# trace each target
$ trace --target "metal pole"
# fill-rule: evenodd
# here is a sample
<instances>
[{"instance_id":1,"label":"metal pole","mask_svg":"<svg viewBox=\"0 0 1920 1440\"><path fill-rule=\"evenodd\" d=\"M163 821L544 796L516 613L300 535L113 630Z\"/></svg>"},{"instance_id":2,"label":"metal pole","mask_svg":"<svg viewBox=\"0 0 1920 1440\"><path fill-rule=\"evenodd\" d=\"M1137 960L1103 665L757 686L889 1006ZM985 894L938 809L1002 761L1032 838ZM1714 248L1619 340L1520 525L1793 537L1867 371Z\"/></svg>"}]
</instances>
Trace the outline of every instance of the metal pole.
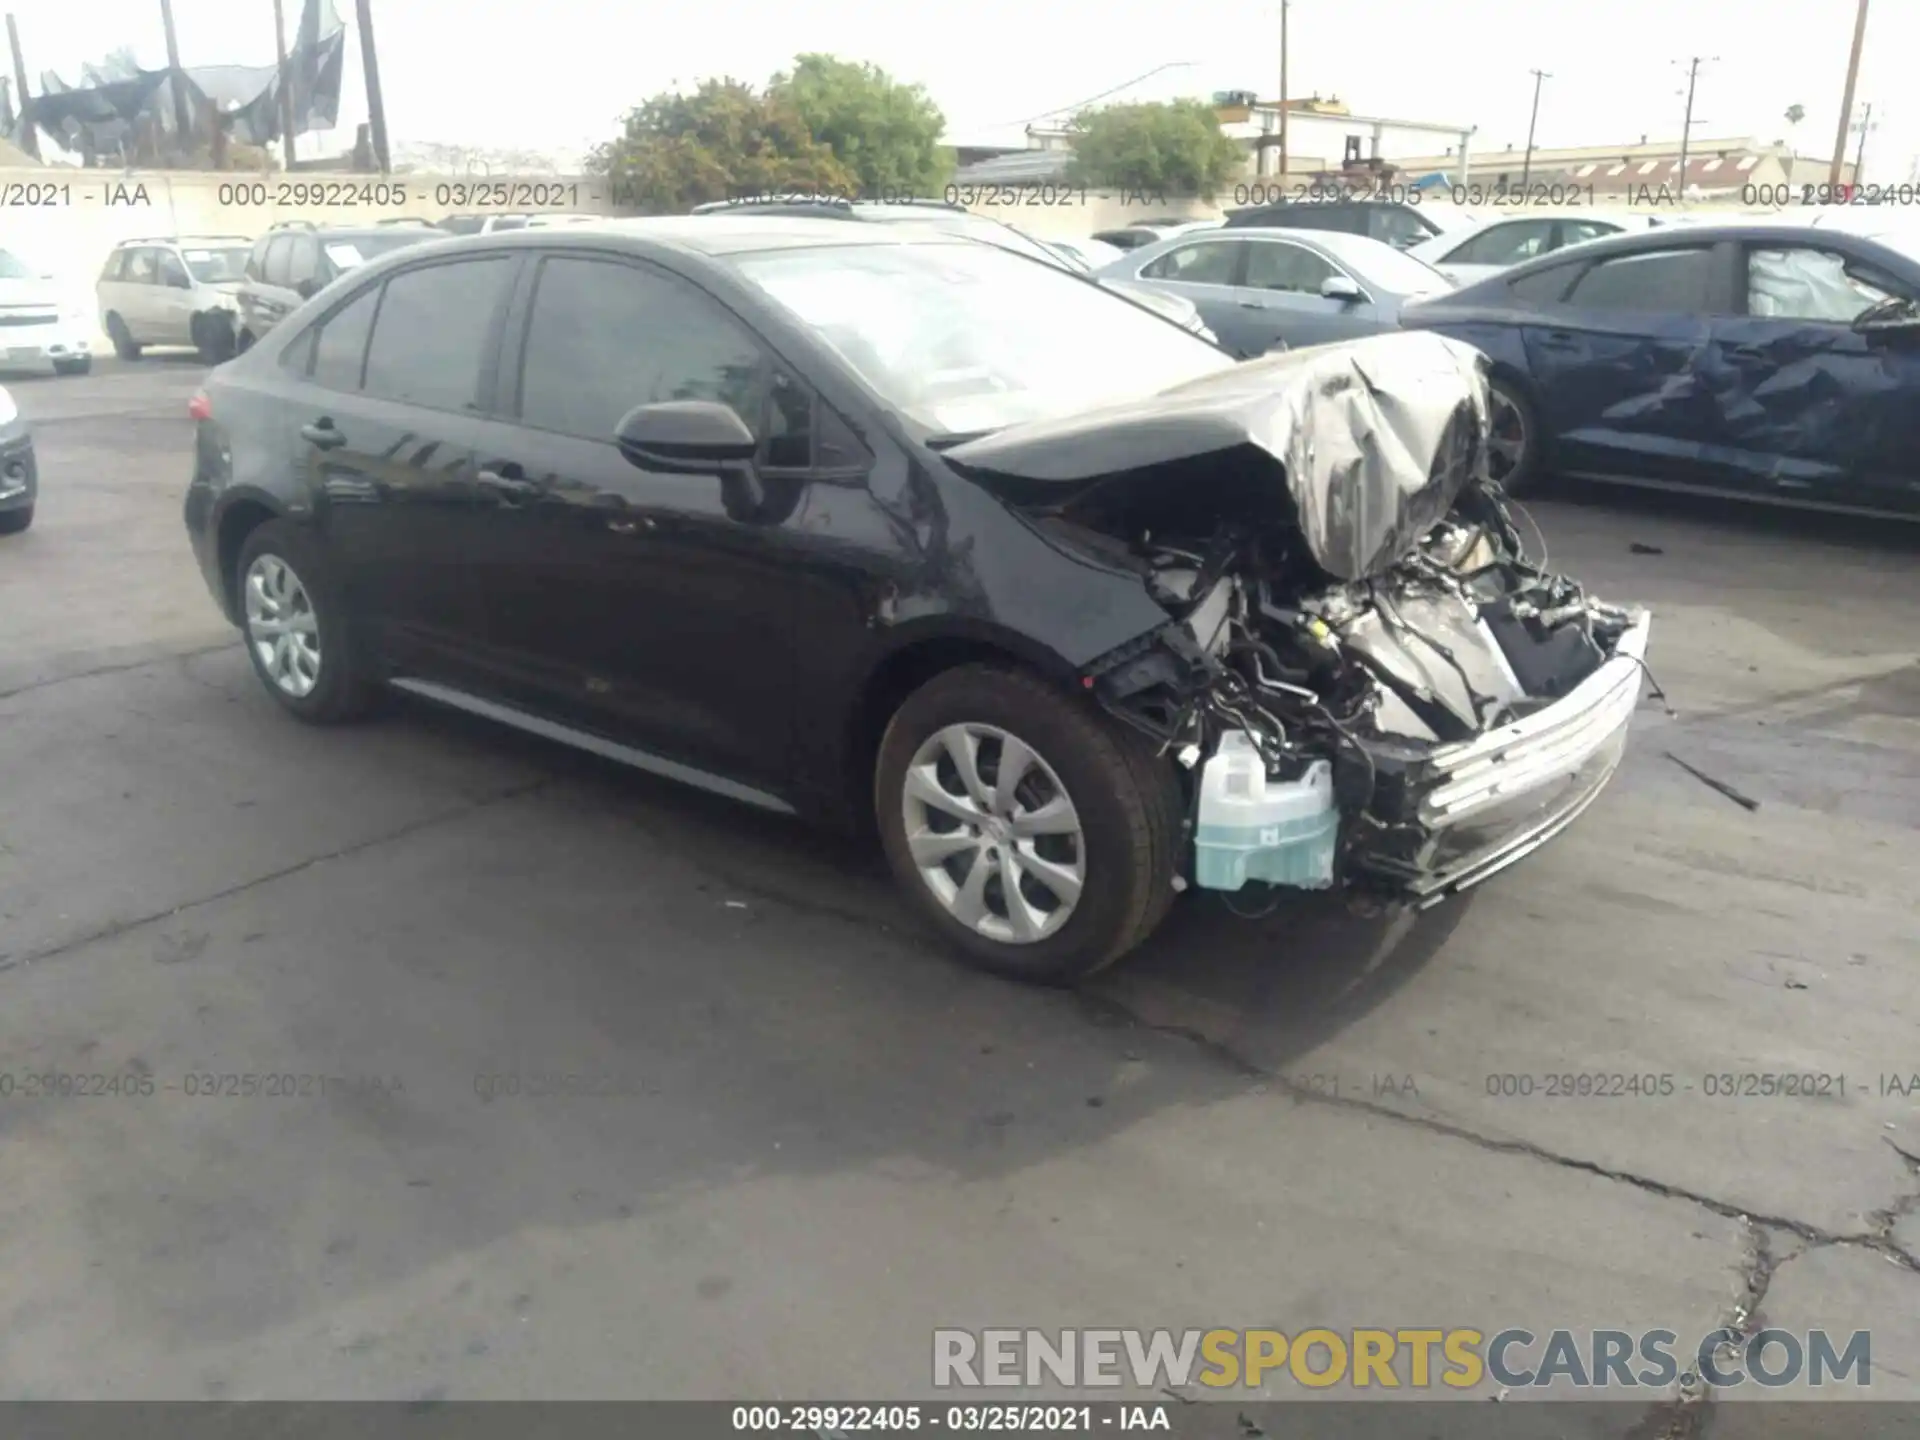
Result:
<instances>
[{"instance_id":1,"label":"metal pole","mask_svg":"<svg viewBox=\"0 0 1920 1440\"><path fill-rule=\"evenodd\" d=\"M369 0L355 0L363 60L369 114L370 140L376 166L381 174L390 173L390 158Z\"/></svg>"},{"instance_id":2,"label":"metal pole","mask_svg":"<svg viewBox=\"0 0 1920 1440\"><path fill-rule=\"evenodd\" d=\"M1872 106L1870 102L1864 106L1860 127L1860 137L1856 153L1852 184L1857 187L1862 184L1864 153L1868 133L1871 128L1871 116Z\"/></svg>"},{"instance_id":3,"label":"metal pole","mask_svg":"<svg viewBox=\"0 0 1920 1440\"><path fill-rule=\"evenodd\" d=\"M1276 177L1283 183L1289 167L1288 132L1288 15L1291 0L1281 0L1280 32L1279 165Z\"/></svg>"},{"instance_id":4,"label":"metal pole","mask_svg":"<svg viewBox=\"0 0 1920 1440\"><path fill-rule=\"evenodd\" d=\"M1521 190L1524 198L1530 177L1531 157L1534 149L1535 135L1542 83L1545 78L1550 78L1547 72L1536 69L1531 72L1536 80L1525 158L1523 162L1523 171Z\"/></svg>"},{"instance_id":5,"label":"metal pole","mask_svg":"<svg viewBox=\"0 0 1920 1440\"><path fill-rule=\"evenodd\" d=\"M27 78L17 24L14 16L10 11L5 18L11 49L18 99L18 113L25 119L30 98ZM36 124L25 122L22 126L22 140L27 153L36 159L40 158Z\"/></svg>"},{"instance_id":6,"label":"metal pole","mask_svg":"<svg viewBox=\"0 0 1920 1440\"><path fill-rule=\"evenodd\" d=\"M181 66L170 0L160 0L169 69L169 84L173 93L174 109L180 148L183 154L191 149L192 131L188 110L185 77Z\"/></svg>"},{"instance_id":7,"label":"metal pole","mask_svg":"<svg viewBox=\"0 0 1920 1440\"><path fill-rule=\"evenodd\" d=\"M1848 129L1852 117L1855 91L1867 23L1869 0L1859 0L1849 62L1845 82L1836 137L1829 176L1830 195L1841 183Z\"/></svg>"},{"instance_id":8,"label":"metal pole","mask_svg":"<svg viewBox=\"0 0 1920 1440\"><path fill-rule=\"evenodd\" d=\"M1689 77L1686 95L1686 106L1681 139L1679 163L1679 192L1684 197L1686 182L1686 174L1695 89L1701 57L1692 57L1689 67Z\"/></svg>"},{"instance_id":9,"label":"metal pole","mask_svg":"<svg viewBox=\"0 0 1920 1440\"><path fill-rule=\"evenodd\" d=\"M291 84L291 74L285 45L283 7L282 0L274 0L274 11L276 35L276 51L281 101L281 120L283 132L283 153L286 169L292 170L296 162L295 143L295 112Z\"/></svg>"}]
</instances>

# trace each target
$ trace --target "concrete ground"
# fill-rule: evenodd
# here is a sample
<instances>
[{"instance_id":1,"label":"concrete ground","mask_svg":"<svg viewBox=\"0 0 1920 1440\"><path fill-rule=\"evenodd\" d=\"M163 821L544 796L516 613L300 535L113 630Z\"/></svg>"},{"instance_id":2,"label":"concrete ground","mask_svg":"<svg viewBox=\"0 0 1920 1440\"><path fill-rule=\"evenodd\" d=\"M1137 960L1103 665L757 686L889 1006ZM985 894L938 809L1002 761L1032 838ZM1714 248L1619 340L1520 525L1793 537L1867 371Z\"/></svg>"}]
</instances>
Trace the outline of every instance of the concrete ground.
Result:
<instances>
[{"instance_id":1,"label":"concrete ground","mask_svg":"<svg viewBox=\"0 0 1920 1440\"><path fill-rule=\"evenodd\" d=\"M37 431L44 487L37 524L0 547L0 1398L929 1397L936 1326L1671 1328L1688 1344L1720 1324L1873 1331L1874 1395L1920 1397L1920 1094L1896 1094L1920 1068L1920 932L1913 884L1920 797L1920 532L1591 492L1533 507L1557 566L1658 612L1651 666L1676 715L1649 702L1616 785L1570 833L1469 898L1413 920L1365 920L1310 902L1249 922L1197 901L1087 994L1035 993L960 969L914 929L871 854L835 847L782 822L426 707L343 732L300 727L263 695L192 567L180 521L196 365L159 357L74 380L9 382ZM1655 1076L1647 1094L1549 1098L1557 1074ZM1819 1097L1713 1093L1777 1074L1836 1076ZM128 1076L121 1094L30 1094L44 1074ZM1748 810L1690 775L1677 757L1759 803ZM228 1095L216 1076L297 1077ZM570 1095L524 1093L551 1074L579 1076Z\"/></svg>"}]
</instances>

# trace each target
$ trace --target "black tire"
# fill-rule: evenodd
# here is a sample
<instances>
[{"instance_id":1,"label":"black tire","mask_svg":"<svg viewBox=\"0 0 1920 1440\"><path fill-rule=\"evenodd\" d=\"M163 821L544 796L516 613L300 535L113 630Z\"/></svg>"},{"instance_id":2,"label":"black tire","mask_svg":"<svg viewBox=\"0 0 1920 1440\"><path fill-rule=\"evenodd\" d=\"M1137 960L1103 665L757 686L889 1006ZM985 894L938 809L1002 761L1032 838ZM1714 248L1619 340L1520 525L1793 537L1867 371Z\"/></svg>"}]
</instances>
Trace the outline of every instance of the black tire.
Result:
<instances>
[{"instance_id":1,"label":"black tire","mask_svg":"<svg viewBox=\"0 0 1920 1440\"><path fill-rule=\"evenodd\" d=\"M92 368L92 356L55 360L52 365L57 375L76 375L89 373Z\"/></svg>"},{"instance_id":2,"label":"black tire","mask_svg":"<svg viewBox=\"0 0 1920 1440\"><path fill-rule=\"evenodd\" d=\"M1172 901L1182 828L1180 788L1172 765L1139 738L1080 699L1025 672L978 663L943 672L911 695L894 715L880 744L876 765L875 813L885 854L899 884L938 932L973 964L990 972L1033 983L1069 986L1108 966L1144 940L1162 921ZM910 854L904 808L907 773L919 748L943 728L976 723L1000 729L1027 745L1059 779L1079 817L1084 881L1077 903L1055 932L1025 943L994 939L957 919L935 895Z\"/></svg>"},{"instance_id":3,"label":"black tire","mask_svg":"<svg viewBox=\"0 0 1920 1440\"><path fill-rule=\"evenodd\" d=\"M255 338L250 330L242 328L236 340L235 347L235 355L247 353L255 342Z\"/></svg>"},{"instance_id":4,"label":"black tire","mask_svg":"<svg viewBox=\"0 0 1920 1440\"><path fill-rule=\"evenodd\" d=\"M105 320L105 327L116 354L122 360L131 361L139 359L144 347L133 340L125 323L117 313L110 313Z\"/></svg>"},{"instance_id":5,"label":"black tire","mask_svg":"<svg viewBox=\"0 0 1920 1440\"><path fill-rule=\"evenodd\" d=\"M1518 382L1506 376L1494 376L1489 383L1490 415L1490 444L1489 467L1492 477L1506 493L1517 498L1539 493L1545 488L1543 480L1542 439L1536 408L1525 388ZM1503 467L1490 448L1501 438L1517 438L1518 448L1515 457Z\"/></svg>"},{"instance_id":6,"label":"black tire","mask_svg":"<svg viewBox=\"0 0 1920 1440\"><path fill-rule=\"evenodd\" d=\"M231 322L215 314L205 314L194 317L191 326L192 339L199 359L208 366L217 366L232 357L234 340Z\"/></svg>"},{"instance_id":7,"label":"black tire","mask_svg":"<svg viewBox=\"0 0 1920 1440\"><path fill-rule=\"evenodd\" d=\"M0 535L8 535L22 533L31 526L34 515L34 507L30 505L0 513Z\"/></svg>"},{"instance_id":8,"label":"black tire","mask_svg":"<svg viewBox=\"0 0 1920 1440\"><path fill-rule=\"evenodd\" d=\"M341 587L321 545L305 529L285 520L271 520L255 528L241 545L232 578L243 641L251 664L267 692L292 714L313 724L347 723L369 713L380 691L359 629L344 604ZM317 624L319 660L311 690L295 695L269 672L248 624L246 578L262 556L275 558L296 576Z\"/></svg>"}]
</instances>

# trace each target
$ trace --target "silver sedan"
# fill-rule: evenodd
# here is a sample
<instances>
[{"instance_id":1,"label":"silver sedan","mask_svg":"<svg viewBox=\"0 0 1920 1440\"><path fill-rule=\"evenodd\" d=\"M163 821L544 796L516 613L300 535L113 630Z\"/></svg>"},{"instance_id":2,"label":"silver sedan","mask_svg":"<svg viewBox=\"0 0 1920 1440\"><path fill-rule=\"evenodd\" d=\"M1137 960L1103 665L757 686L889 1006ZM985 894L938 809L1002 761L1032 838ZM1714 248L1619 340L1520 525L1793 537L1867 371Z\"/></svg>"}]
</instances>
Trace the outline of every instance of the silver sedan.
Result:
<instances>
[{"instance_id":1,"label":"silver sedan","mask_svg":"<svg viewBox=\"0 0 1920 1440\"><path fill-rule=\"evenodd\" d=\"M1281 344L1290 349L1349 339L1395 329L1404 303L1452 289L1452 283L1430 266L1372 238L1347 233L1246 227L1190 231L1133 251L1097 272L1100 280L1154 288L1190 301L1224 348L1243 359L1263 354Z\"/></svg>"}]
</instances>

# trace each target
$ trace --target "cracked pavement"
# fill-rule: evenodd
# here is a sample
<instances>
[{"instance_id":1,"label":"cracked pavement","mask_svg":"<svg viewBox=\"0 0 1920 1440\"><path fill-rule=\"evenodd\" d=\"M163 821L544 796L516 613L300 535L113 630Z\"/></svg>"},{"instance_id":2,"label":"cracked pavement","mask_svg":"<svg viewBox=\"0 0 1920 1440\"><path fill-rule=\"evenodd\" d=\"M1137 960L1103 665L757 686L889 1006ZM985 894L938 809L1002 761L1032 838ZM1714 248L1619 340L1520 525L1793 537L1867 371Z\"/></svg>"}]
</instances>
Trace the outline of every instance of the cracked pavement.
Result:
<instances>
[{"instance_id":1,"label":"cracked pavement","mask_svg":"<svg viewBox=\"0 0 1920 1440\"><path fill-rule=\"evenodd\" d=\"M1920 935L1911 869L1920 814L1920 532L1585 492L1533 507L1557 562L1602 593L1656 608L1652 667L1676 714L1643 706L1630 759L1607 796L1563 838L1459 904L1370 920L1312 898L1253 922L1187 903L1147 949L1078 996L1030 992L960 970L913 929L873 854L463 718L412 705L348 732L300 728L263 696L194 571L179 521L196 366L162 359L14 389L36 430L45 481L35 529L0 544L0 1074L143 1074L155 1094L0 1098L0 1398L929 1398L934 1327L1517 1326L1531 1328L1872 1330L1875 1398L1920 1398L1920 1088ZM1636 1434L1703 1434L1693 1398L1649 1393L1633 1406ZM1548 1097L1558 1077L1655 1076L1654 1093ZM295 1094L197 1094L196 1075L295 1076ZM1744 1093L1746 1075L1833 1076L1814 1096ZM566 1074L589 1094L507 1094L503 1077ZM1664 758L1667 752L1760 802L1750 813ZM1591 1433L1627 1434L1626 1412L1606 1412Z\"/></svg>"}]
</instances>

